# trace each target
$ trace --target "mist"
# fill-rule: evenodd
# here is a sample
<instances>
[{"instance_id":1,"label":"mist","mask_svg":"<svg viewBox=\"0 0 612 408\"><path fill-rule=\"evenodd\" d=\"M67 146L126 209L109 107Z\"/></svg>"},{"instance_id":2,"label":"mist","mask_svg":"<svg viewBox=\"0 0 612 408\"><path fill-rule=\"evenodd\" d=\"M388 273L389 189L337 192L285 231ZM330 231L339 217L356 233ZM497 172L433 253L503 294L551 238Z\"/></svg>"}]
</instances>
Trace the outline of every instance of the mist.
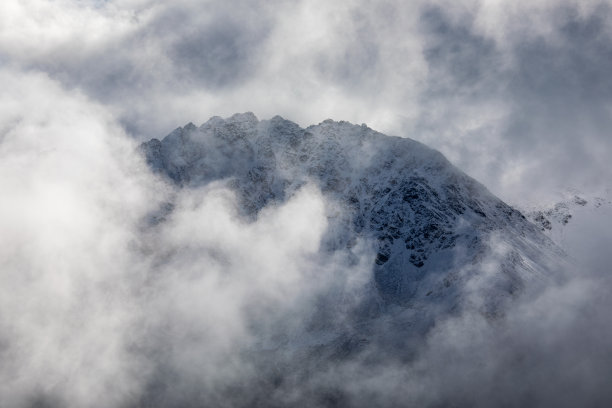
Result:
<instances>
[{"instance_id":1,"label":"mist","mask_svg":"<svg viewBox=\"0 0 612 408\"><path fill-rule=\"evenodd\" d=\"M608 71L611 61L610 1L604 0L522 1L509 3L489 0L385 2L354 0L331 3L318 0L226 3L212 0L201 2L182 0L167 4L152 0L106 1L9 1L0 5L0 63L18 70L44 73L65 88L78 90L107 108L129 135L140 141L163 136L181 124L203 121L214 114L224 117L248 110L265 119L277 115L290 118L304 127L329 118L367 124L383 133L414 138L435 148L506 201L516 205L543 201L570 187L590 193L609 188L610 119L611 87Z\"/></svg>"},{"instance_id":2,"label":"mist","mask_svg":"<svg viewBox=\"0 0 612 408\"><path fill-rule=\"evenodd\" d=\"M558 272L562 278L543 291L518 298L503 318L493 320L482 314L476 299L454 314L438 316L426 331L400 323L414 321L401 310L392 318L378 319L360 331L351 331L352 312L372 289L370 281L375 253L367 242L360 243L352 254L320 252L330 206L314 185L305 186L284 204L265 207L255 221L243 217L233 191L223 181L194 189L177 189L149 171L136 147L106 109L78 92L65 91L47 76L3 71L8 96L2 99L3 116L9 119L2 138L0 178L3 187L2 216L1 376L3 405L19 407L42 406L245 406L249 405L370 406L603 406L612 398L606 384L610 369L609 277L600 269ZM341 332L339 354L322 347L324 340ZM481 277L464 288L473 296L479 296L478 285L488 284ZM171 213L163 212L167 202L174 202Z\"/></svg>"},{"instance_id":3,"label":"mist","mask_svg":"<svg viewBox=\"0 0 612 408\"><path fill-rule=\"evenodd\" d=\"M610 213L590 218L570 230L573 254L545 288L515 297L503 315L493 318L482 312L480 294L488 273L497 266L495 257L462 290L468 301L448 315L416 308L387 311L386 318L370 303L375 245L362 239L349 251L326 252L322 248L330 214L342 211L312 184L305 185L284 203L267 205L255 219L245 217L228 179L192 189L176 187L149 170L138 149L139 142L164 135L183 123L250 110L265 118L280 114L307 126L330 117L369 125L390 134L412 137L440 150L454 163L511 204L523 204L554 196L558 189L579 186L589 191L605 188L611 175L607 161L610 154L610 3L605 1L459 2L262 2L174 1L5 1L0 4L0 375L0 405L8 407L394 406L421 407L609 406L612 399L612 334L608 243ZM374 319L359 327L354 316L368 307ZM413 324L427 314L424 327Z\"/></svg>"}]
</instances>

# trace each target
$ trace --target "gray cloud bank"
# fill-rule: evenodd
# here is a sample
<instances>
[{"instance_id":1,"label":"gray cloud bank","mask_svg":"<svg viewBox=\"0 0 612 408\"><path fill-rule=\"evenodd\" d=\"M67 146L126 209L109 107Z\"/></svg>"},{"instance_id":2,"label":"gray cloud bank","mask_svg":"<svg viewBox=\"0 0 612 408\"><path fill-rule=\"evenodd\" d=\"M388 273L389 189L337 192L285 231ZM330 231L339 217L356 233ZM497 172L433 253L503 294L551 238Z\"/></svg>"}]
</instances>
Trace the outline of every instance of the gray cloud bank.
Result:
<instances>
[{"instance_id":1,"label":"gray cloud bank","mask_svg":"<svg viewBox=\"0 0 612 408\"><path fill-rule=\"evenodd\" d=\"M612 58L609 1L530 1L508 2L465 0L457 2L435 1L309 1L233 2L180 0L169 3L149 0L107 1L21 1L4 1L1 7L0 58L4 66L45 73L68 89L77 89L111 109L127 131L140 140L163 135L180 124L245 111L253 111L261 118L279 114L306 126L329 117L367 124L388 134L408 136L434 146L501 197L514 203L545 198L552 189L574 187L598 190L612 175L606 161L612 149L610 136L612 87L608 73Z\"/></svg>"},{"instance_id":2,"label":"gray cloud bank","mask_svg":"<svg viewBox=\"0 0 612 408\"><path fill-rule=\"evenodd\" d=\"M172 217L151 230L143 220L177 192L153 176L134 154L137 140L161 135L185 121L250 110L265 118L278 113L307 125L329 117L367 123L380 130L410 136L442 150L450 159L505 198L536 197L565 182L597 187L611 176L605 162L610 151L610 4L603 2L348 2L209 2L181 1L163 3L143 0L79 2L3 1L0 6L0 252L0 405L9 407L266 406L610 406L612 358L608 267L599 248L592 248L593 269L576 265L564 282L539 295L520 300L503 320L492 322L471 310L439 320L422 341L406 344L408 337L346 338L346 354L330 355L315 347L311 354L287 347L275 353L269 344L317 343L303 334L312 326L320 297L341 292L349 301L332 315L338 325L367 280L372 256L365 241L358 260L318 259L318 245L326 225L324 200L315 188L306 188L285 205L267 209L256 223L245 222L236 212L233 195L222 183L181 196ZM380 321L372 332L410 334L410 328L397 329L395 321Z\"/></svg>"},{"instance_id":3,"label":"gray cloud bank","mask_svg":"<svg viewBox=\"0 0 612 408\"><path fill-rule=\"evenodd\" d=\"M75 90L68 91L43 74L3 70L2 79L7 86L0 103L5 121L0 148L0 180L4 197L0 204L0 280L0 394L2 405L14 407L384 406L607 406L612 399L607 382L612 369L609 280L606 274L572 269L563 284L551 284L548 291L520 299L503 319L491 321L471 308L438 319L422 339L401 312L352 331L347 317L368 284L374 255L366 241L356 246L357 260L342 255L322 257L318 247L326 227L325 207L329 205L315 188L307 186L285 204L266 208L254 223L241 218L232 192L221 182L195 190L178 192L153 176L135 153L137 145L124 133L108 109ZM173 213L163 222L151 227L147 217L173 196L176 203ZM333 348L321 346L330 330L345 331ZM327 308L329 298L334 299L335 309Z\"/></svg>"}]
</instances>

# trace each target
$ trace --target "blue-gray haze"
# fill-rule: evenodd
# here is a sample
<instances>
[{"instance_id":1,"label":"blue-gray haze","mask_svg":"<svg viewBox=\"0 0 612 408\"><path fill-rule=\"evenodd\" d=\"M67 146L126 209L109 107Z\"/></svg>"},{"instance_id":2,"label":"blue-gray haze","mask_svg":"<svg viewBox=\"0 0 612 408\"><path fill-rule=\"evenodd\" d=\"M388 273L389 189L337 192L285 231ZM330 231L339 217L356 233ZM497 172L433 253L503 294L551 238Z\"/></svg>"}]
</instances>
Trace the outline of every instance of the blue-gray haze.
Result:
<instances>
[{"instance_id":1,"label":"blue-gray haze","mask_svg":"<svg viewBox=\"0 0 612 408\"><path fill-rule=\"evenodd\" d=\"M231 384L257 385L255 366L230 353L251 335L241 310L253 305L249 290L261 296L261 310L282 305L295 320L311 299L299 298L311 253L324 226L319 194L311 191L246 228L233 217L229 192L218 186L184 198L182 210L161 241L150 242L142 230L141 219L174 193L133 156L137 144L192 121L199 124L212 116L252 111L262 119L279 114L305 127L328 118L363 123L383 133L411 137L441 151L455 164L508 203L519 206L555 199L558 190L572 188L595 193L609 188L612 171L612 3L607 0L512 1L474 0L219 1L91 0L3 0L0 11L0 406L112 406L240 403ZM309 391L330 386L320 405L361 403L371 406L609 406L612 400L608 379L612 377L609 262L610 218L590 220L573 241L594 242L580 251L587 264L575 266L565 283L517 305L502 327L493 327L478 314L465 314L441 322L419 346L420 354L407 363L382 352L310 373L286 380L270 398L287 404L308 400ZM182 350L166 361L174 386L166 401L145 401L158 361L140 358L156 341ZM231 248L243 256L230 270L240 278L228 286L215 269L207 279L196 279L199 261L215 265L215 255L189 252L190 242L223 254ZM194 274L193 281L184 282L171 276L148 287L152 248L176 249L171 267ZM242 273L252 264L270 271L269 280L289 294L285 298ZM218 232L214 242L190 229L194 219ZM282 260L292 265L281 279L276 272ZM159 338L141 341L153 326ZM213 331L185 330L194 322Z\"/></svg>"}]
</instances>

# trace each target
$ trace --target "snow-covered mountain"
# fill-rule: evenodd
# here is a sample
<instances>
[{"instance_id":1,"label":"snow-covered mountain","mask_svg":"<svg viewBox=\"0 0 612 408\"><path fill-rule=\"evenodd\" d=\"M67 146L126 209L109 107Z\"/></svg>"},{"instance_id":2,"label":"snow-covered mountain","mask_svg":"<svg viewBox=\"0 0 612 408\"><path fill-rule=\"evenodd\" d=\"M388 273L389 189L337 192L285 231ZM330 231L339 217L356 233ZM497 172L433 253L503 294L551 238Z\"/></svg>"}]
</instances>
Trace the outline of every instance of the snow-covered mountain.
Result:
<instances>
[{"instance_id":1,"label":"snow-covered mountain","mask_svg":"<svg viewBox=\"0 0 612 408\"><path fill-rule=\"evenodd\" d=\"M141 146L149 165L181 189L196 189L213 181L224 180L238 193L243 215L253 220L265 206L285 201L307 183L315 183L327 200L329 226L321 247L323 252L346 251L350 253L358 238L370 242L375 251L371 260L372 288L363 313L376 314L398 305L416 308L422 304L439 304L450 310L472 300L466 293L476 294L478 306L486 313L496 314L505 302L529 287L535 287L550 277L550 265L562 253L540 230L519 212L491 194L486 188L453 166L439 152L411 139L385 136L366 126L328 120L305 129L278 116L261 122L250 112L226 118L214 117L198 127L191 123L175 130L161 140L152 139ZM157 217L163 221L163 213Z\"/></svg>"},{"instance_id":2,"label":"snow-covered mountain","mask_svg":"<svg viewBox=\"0 0 612 408\"><path fill-rule=\"evenodd\" d=\"M553 204L533 206L524 209L525 216L539 227L542 232L550 238L581 266L593 270L607 269L610 260L607 255L612 244L612 237L609 232L609 228L612 217L612 194L609 189L595 193L584 193L574 190L570 190L560 193L561 199ZM598 259L593 259L593 253L598 253Z\"/></svg>"}]
</instances>

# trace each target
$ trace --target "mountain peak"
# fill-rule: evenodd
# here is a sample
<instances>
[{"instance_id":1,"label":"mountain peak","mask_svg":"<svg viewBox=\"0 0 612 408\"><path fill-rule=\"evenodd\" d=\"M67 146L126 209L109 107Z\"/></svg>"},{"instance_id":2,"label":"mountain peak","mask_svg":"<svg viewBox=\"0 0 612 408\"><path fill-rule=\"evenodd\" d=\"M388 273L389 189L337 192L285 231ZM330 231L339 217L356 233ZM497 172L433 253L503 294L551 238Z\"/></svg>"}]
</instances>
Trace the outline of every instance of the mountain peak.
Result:
<instances>
[{"instance_id":1,"label":"mountain peak","mask_svg":"<svg viewBox=\"0 0 612 408\"><path fill-rule=\"evenodd\" d=\"M258 118L251 112L246 112L244 113L238 113L234 114L226 120L226 122L231 123L244 123L255 124L259 122Z\"/></svg>"},{"instance_id":2,"label":"mountain peak","mask_svg":"<svg viewBox=\"0 0 612 408\"><path fill-rule=\"evenodd\" d=\"M142 145L148 164L181 188L195 189L214 181L224 181L236 191L244 217L255 217L266 206L284 202L306 184L314 182L333 209L328 214L329 228L323 239L322 250L329 252L345 251L350 253L356 239L368 240L374 249L372 261L373 280L372 305L412 305L419 302L438 302L450 308L461 302L460 290L472 276L479 273L479 261L497 253L500 238L504 249L501 264L484 295L487 313L495 313L505 301L548 274L544 260L556 258L560 253L557 247L520 213L494 196L483 186L450 164L441 153L411 139L387 136L364 126L329 119L305 129L279 116L260 122L253 113L247 112L224 119L213 117L198 128L187 126L180 132L174 131L160 142L151 141Z\"/></svg>"}]
</instances>

